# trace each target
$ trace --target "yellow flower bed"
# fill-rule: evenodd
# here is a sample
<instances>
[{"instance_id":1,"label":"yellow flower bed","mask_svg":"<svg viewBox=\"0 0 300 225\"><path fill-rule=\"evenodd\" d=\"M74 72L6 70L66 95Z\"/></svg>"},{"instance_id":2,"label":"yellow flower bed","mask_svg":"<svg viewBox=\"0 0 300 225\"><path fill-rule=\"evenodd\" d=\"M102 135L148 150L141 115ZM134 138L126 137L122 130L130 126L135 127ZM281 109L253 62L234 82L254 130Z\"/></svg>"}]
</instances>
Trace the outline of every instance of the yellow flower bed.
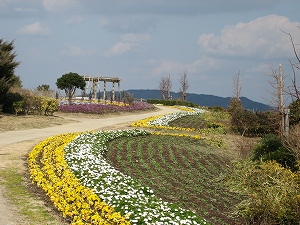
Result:
<instances>
[{"instance_id":1,"label":"yellow flower bed","mask_svg":"<svg viewBox=\"0 0 300 225\"><path fill-rule=\"evenodd\" d=\"M80 182L71 171L68 165L64 159L64 147L74 139L79 133L70 133L51 137L38 144L34 148L29 154L29 167L31 179L40 187L44 190L57 209L62 212L64 217L70 217L72 220L71 225L80 224L114 224L127 225L131 223L112 207L101 201L101 199L89 188L82 186Z\"/></svg>"}]
</instances>

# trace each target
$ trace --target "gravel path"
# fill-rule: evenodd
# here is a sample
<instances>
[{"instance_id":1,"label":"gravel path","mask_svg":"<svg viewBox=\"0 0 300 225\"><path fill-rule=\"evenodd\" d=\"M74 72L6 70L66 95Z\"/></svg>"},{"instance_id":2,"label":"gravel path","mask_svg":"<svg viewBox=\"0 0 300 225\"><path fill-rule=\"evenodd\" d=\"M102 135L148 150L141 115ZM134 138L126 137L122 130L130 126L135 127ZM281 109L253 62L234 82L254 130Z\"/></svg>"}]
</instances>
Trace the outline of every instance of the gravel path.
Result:
<instances>
[{"instance_id":1,"label":"gravel path","mask_svg":"<svg viewBox=\"0 0 300 225\"><path fill-rule=\"evenodd\" d=\"M65 133L96 130L117 129L124 129L124 127L128 127L130 123L138 120L152 116L157 115L180 111L179 109L162 106L157 106L160 110L158 111L133 115L117 116L99 119L95 119L73 118L79 121L78 123L74 123L41 129L34 129L18 131L13 131L0 133L0 170L8 167L13 164L13 165L20 164L20 169L24 164L24 157L28 152L31 146L40 140L40 141L50 136ZM5 189L0 179L0 225L16 225L23 224L22 217L14 206L10 205L8 200L5 197Z\"/></svg>"}]
</instances>

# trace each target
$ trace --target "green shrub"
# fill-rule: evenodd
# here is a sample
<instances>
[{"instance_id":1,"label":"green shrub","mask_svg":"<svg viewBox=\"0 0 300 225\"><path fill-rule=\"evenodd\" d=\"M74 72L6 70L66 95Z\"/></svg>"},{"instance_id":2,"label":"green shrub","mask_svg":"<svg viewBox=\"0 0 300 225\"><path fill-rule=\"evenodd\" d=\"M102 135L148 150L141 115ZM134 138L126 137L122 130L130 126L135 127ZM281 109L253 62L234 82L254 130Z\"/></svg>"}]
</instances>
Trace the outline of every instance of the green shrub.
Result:
<instances>
[{"instance_id":1,"label":"green shrub","mask_svg":"<svg viewBox=\"0 0 300 225\"><path fill-rule=\"evenodd\" d=\"M6 93L5 96L2 101L3 105L3 112L10 113L15 113L15 111L13 105L14 102L23 101L24 99L22 95L18 93Z\"/></svg>"},{"instance_id":2,"label":"green shrub","mask_svg":"<svg viewBox=\"0 0 300 225\"><path fill-rule=\"evenodd\" d=\"M231 115L237 111L243 110L242 104L241 100L235 97L231 98L230 99L230 104L227 109L227 110Z\"/></svg>"},{"instance_id":3,"label":"green shrub","mask_svg":"<svg viewBox=\"0 0 300 225\"><path fill-rule=\"evenodd\" d=\"M39 98L41 99L41 109L44 113L46 115L53 115L54 112L58 111L59 107L59 103L57 99L48 97L43 97Z\"/></svg>"},{"instance_id":4,"label":"green shrub","mask_svg":"<svg viewBox=\"0 0 300 225\"><path fill-rule=\"evenodd\" d=\"M288 107L290 110L289 122L291 126L298 124L300 121L300 100L295 100L297 101L293 101Z\"/></svg>"},{"instance_id":5,"label":"green shrub","mask_svg":"<svg viewBox=\"0 0 300 225\"><path fill-rule=\"evenodd\" d=\"M236 129L241 135L250 136L262 136L269 133L273 134L277 134L279 129L280 116L276 111L260 112L253 112L248 110L242 109L236 109L235 111L231 112L232 117L231 121L231 125L236 128Z\"/></svg>"},{"instance_id":6,"label":"green shrub","mask_svg":"<svg viewBox=\"0 0 300 225\"><path fill-rule=\"evenodd\" d=\"M293 171L297 170L297 160L295 156L291 150L290 150L283 145L282 140L275 135L273 134L267 134L261 139L259 143L255 148L253 152L252 160L260 160L267 161L274 160L278 163L282 165L284 167L289 168Z\"/></svg>"},{"instance_id":7,"label":"green shrub","mask_svg":"<svg viewBox=\"0 0 300 225\"><path fill-rule=\"evenodd\" d=\"M243 136L252 136L256 135L256 131L259 127L259 123L258 118L255 113L251 112L251 111L240 108L235 110L231 113L232 117L231 121L231 125L234 127L236 127L237 131Z\"/></svg>"},{"instance_id":8,"label":"green shrub","mask_svg":"<svg viewBox=\"0 0 300 225\"><path fill-rule=\"evenodd\" d=\"M245 161L240 161L234 164L229 175L225 179L225 183L231 191L245 196L244 200L237 205L233 215L235 216L244 218L246 224L258 224L265 225L274 224L299 225L300 217L300 173L294 173L274 161L262 162Z\"/></svg>"},{"instance_id":9,"label":"green shrub","mask_svg":"<svg viewBox=\"0 0 300 225\"><path fill-rule=\"evenodd\" d=\"M149 99L148 98L147 103L154 104L160 104L170 106L178 105L182 106L193 107L197 107L198 105L191 102L184 101L180 100L170 100L154 99Z\"/></svg>"},{"instance_id":10,"label":"green shrub","mask_svg":"<svg viewBox=\"0 0 300 225\"><path fill-rule=\"evenodd\" d=\"M22 112L24 108L24 101L16 101L18 102L13 102L13 107L16 115L18 115L18 113Z\"/></svg>"}]
</instances>

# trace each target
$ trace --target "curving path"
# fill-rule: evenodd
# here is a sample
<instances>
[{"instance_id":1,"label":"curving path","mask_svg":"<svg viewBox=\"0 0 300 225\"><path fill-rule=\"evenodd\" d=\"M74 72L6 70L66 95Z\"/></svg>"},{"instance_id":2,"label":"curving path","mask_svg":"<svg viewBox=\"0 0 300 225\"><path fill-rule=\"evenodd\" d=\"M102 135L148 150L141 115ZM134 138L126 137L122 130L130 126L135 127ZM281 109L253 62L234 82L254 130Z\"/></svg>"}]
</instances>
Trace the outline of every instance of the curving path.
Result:
<instances>
[{"instance_id":1,"label":"curving path","mask_svg":"<svg viewBox=\"0 0 300 225\"><path fill-rule=\"evenodd\" d=\"M13 145L17 143L24 144L26 141L43 139L57 134L75 132L97 130L110 129L113 127L120 129L123 127L128 127L132 122L152 116L174 112L179 112L179 109L163 106L156 106L161 110L152 112L132 115L118 116L99 119L87 119L79 118L81 119L73 118L79 122L69 124L46 128L40 129L34 129L18 131L12 131L0 133L0 170L6 167L5 160L11 155L15 157L15 151L19 150ZM0 179L0 225L17 225L22 224L18 215L17 210L12 207L4 196L4 187ZM22 155L17 155L21 161L24 155L20 154Z\"/></svg>"}]
</instances>

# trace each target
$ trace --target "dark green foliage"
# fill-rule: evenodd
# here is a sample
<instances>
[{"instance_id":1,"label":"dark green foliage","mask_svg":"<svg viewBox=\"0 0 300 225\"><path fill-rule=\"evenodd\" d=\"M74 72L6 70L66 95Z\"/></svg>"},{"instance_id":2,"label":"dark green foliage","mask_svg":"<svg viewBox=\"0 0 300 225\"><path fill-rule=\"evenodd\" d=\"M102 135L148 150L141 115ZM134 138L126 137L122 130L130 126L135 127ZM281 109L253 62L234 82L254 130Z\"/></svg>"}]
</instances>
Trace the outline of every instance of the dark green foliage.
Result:
<instances>
[{"instance_id":1,"label":"dark green foliage","mask_svg":"<svg viewBox=\"0 0 300 225\"><path fill-rule=\"evenodd\" d=\"M232 117L231 124L241 135L248 136L262 136L269 133L273 134L277 134L279 130L280 115L275 111L267 111L255 112L247 110L241 108L237 108L237 109L231 112Z\"/></svg>"},{"instance_id":2,"label":"dark green foliage","mask_svg":"<svg viewBox=\"0 0 300 225\"><path fill-rule=\"evenodd\" d=\"M251 136L256 133L256 131L259 127L259 123L258 118L255 113L252 112L248 110L245 110L241 108L240 108L231 112L232 117L231 124L232 126L236 128L238 132L242 135L249 136Z\"/></svg>"},{"instance_id":3,"label":"dark green foliage","mask_svg":"<svg viewBox=\"0 0 300 225\"><path fill-rule=\"evenodd\" d=\"M153 99L148 99L147 102L151 104L161 104L169 106L173 106L176 105L192 107L196 107L199 106L191 102L189 102L178 100L169 100Z\"/></svg>"},{"instance_id":4,"label":"dark green foliage","mask_svg":"<svg viewBox=\"0 0 300 225\"><path fill-rule=\"evenodd\" d=\"M254 150L253 153L252 159L255 160L260 160L267 161L274 160L278 163L282 165L284 167L289 168L293 171L297 170L297 162L296 158L292 152L282 144L282 139L273 134L267 134L261 139L259 143Z\"/></svg>"},{"instance_id":5,"label":"dark green foliage","mask_svg":"<svg viewBox=\"0 0 300 225\"><path fill-rule=\"evenodd\" d=\"M50 85L42 84L43 85L39 85L37 88L38 91L40 91L44 92L45 90L45 92L50 90Z\"/></svg>"},{"instance_id":6,"label":"dark green foliage","mask_svg":"<svg viewBox=\"0 0 300 225\"><path fill-rule=\"evenodd\" d=\"M300 121L300 101L299 99L297 100L292 102L288 107L290 110L290 114L289 121L290 125L297 125Z\"/></svg>"},{"instance_id":7,"label":"dark green foliage","mask_svg":"<svg viewBox=\"0 0 300 225\"><path fill-rule=\"evenodd\" d=\"M76 73L71 72L63 75L61 76L63 77L58 78L56 84L58 88L65 91L66 96L69 100L69 103L71 103L72 96L73 96L77 88L84 90L84 89L86 85L85 81L83 77Z\"/></svg>"},{"instance_id":8,"label":"dark green foliage","mask_svg":"<svg viewBox=\"0 0 300 225\"><path fill-rule=\"evenodd\" d=\"M8 91L15 83L20 82L20 81L19 77L15 76L14 72L15 68L19 65L19 62L16 62L15 59L16 55L13 51L14 47L13 42L2 41L4 40L0 38L0 103L4 103L3 102L5 98L5 95Z\"/></svg>"},{"instance_id":9,"label":"dark green foliage","mask_svg":"<svg viewBox=\"0 0 300 225\"><path fill-rule=\"evenodd\" d=\"M241 100L237 98L230 98L230 105L228 107L227 111L232 114L236 112L235 111L239 110L237 111L239 111L243 109Z\"/></svg>"},{"instance_id":10,"label":"dark green foliage","mask_svg":"<svg viewBox=\"0 0 300 225\"><path fill-rule=\"evenodd\" d=\"M276 111L263 111L259 112L255 112L256 115L258 119L259 125L259 126L256 130L255 134L260 136L262 135L271 133L272 134L278 134L280 127L280 122L281 118L279 113Z\"/></svg>"},{"instance_id":11,"label":"dark green foliage","mask_svg":"<svg viewBox=\"0 0 300 225\"><path fill-rule=\"evenodd\" d=\"M6 92L5 97L3 101L3 112L10 113L14 113L14 108L13 106L14 102L22 101L24 100L24 96L20 95L22 94L16 93L7 93Z\"/></svg>"}]
</instances>

